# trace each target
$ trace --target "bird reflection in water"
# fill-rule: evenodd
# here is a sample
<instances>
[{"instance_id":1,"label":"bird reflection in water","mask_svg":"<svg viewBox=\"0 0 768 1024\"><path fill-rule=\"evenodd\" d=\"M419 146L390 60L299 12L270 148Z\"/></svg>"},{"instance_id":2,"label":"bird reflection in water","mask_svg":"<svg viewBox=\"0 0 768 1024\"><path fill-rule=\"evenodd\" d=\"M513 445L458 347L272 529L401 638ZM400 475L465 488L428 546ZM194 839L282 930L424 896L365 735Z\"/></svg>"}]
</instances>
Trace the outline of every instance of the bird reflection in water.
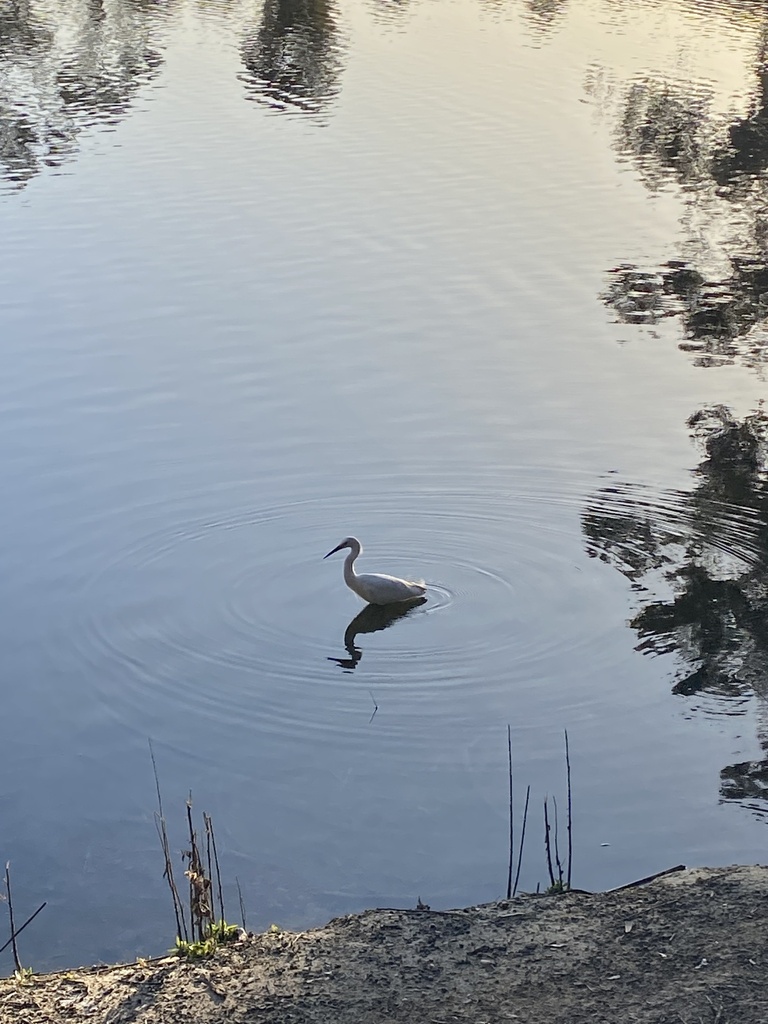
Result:
<instances>
[{"instance_id":1,"label":"bird reflection in water","mask_svg":"<svg viewBox=\"0 0 768 1024\"><path fill-rule=\"evenodd\" d=\"M348 624L344 636L344 645L349 656L345 658L328 657L328 661L333 661L346 671L354 671L364 652L355 646L357 634L377 632L389 628L397 621L407 616L417 607L426 603L427 597L417 597L410 601L389 605L380 606L369 604Z\"/></svg>"}]
</instances>

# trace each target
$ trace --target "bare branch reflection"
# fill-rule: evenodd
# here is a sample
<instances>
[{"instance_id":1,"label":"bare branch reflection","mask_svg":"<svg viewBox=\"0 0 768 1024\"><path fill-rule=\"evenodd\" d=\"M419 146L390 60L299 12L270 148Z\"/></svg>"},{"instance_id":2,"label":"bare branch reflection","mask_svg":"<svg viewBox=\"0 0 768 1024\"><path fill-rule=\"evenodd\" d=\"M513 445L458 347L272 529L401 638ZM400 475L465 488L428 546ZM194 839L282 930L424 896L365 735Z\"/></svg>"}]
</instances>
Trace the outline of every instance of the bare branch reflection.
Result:
<instances>
[{"instance_id":1,"label":"bare branch reflection","mask_svg":"<svg viewBox=\"0 0 768 1024\"><path fill-rule=\"evenodd\" d=\"M356 645L357 635L374 633L391 627L395 622L408 616L413 610L427 601L427 597L419 597L407 602L384 606L368 605L350 621L345 631L343 642L348 655L346 658L327 658L346 670L353 671L363 656L363 652Z\"/></svg>"},{"instance_id":2,"label":"bare branch reflection","mask_svg":"<svg viewBox=\"0 0 768 1024\"><path fill-rule=\"evenodd\" d=\"M260 25L252 35L247 36L242 45L242 60L247 72L243 77L249 97L276 111L317 114L328 106L339 91L339 78L342 68L342 49L337 21L337 10L333 0L265 0Z\"/></svg>"}]
</instances>

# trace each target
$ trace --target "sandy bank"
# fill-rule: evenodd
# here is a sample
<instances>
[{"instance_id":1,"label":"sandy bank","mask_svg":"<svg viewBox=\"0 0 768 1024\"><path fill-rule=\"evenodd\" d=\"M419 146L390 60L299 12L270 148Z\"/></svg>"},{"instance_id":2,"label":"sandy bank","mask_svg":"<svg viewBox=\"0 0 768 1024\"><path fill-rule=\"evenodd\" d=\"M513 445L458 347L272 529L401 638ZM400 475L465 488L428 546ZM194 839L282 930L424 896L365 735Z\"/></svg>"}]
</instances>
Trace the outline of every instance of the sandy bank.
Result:
<instances>
[{"instance_id":1,"label":"sandy bank","mask_svg":"<svg viewBox=\"0 0 768 1024\"><path fill-rule=\"evenodd\" d=\"M376 910L331 921L327 926L310 932L257 935L220 950L209 960L190 964L173 957L147 963L85 969L37 978L22 987L10 980L0 982L0 1020L5 1024L94 1024L166 1024L244 1022L264 1024L440 1024L520 1021L532 1024L640 1022L663 1024L755 1024L768 1021L768 867L685 870L639 887L612 893L531 897L446 912L422 910Z\"/></svg>"}]
</instances>

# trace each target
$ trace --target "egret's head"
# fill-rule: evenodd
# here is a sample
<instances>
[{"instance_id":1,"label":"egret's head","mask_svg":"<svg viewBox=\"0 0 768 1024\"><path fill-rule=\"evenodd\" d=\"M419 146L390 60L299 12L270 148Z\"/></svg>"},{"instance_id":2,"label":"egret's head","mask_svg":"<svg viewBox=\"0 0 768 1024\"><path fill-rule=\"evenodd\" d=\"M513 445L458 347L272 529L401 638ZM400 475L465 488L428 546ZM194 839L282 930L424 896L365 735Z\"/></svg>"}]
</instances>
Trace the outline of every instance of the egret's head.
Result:
<instances>
[{"instance_id":1,"label":"egret's head","mask_svg":"<svg viewBox=\"0 0 768 1024\"><path fill-rule=\"evenodd\" d=\"M347 537L328 553L324 558L326 558L335 553L345 548L355 550L359 553L362 549L360 542L354 537Z\"/></svg>"}]
</instances>

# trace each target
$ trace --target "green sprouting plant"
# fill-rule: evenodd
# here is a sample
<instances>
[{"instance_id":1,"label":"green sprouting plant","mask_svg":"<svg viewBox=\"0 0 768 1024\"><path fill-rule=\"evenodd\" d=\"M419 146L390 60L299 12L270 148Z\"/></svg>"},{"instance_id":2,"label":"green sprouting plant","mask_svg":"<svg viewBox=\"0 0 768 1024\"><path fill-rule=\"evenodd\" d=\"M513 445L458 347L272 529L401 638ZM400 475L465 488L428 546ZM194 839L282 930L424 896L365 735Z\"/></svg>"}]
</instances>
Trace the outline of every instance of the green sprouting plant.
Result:
<instances>
[{"instance_id":1,"label":"green sprouting plant","mask_svg":"<svg viewBox=\"0 0 768 1024\"><path fill-rule=\"evenodd\" d=\"M198 959L207 957L213 954L217 947L235 941L239 936L240 930L237 925L228 924L222 919L211 924L207 929L204 937L195 941L188 941L177 936L175 943L175 951L179 956L191 959Z\"/></svg>"},{"instance_id":2,"label":"green sprouting plant","mask_svg":"<svg viewBox=\"0 0 768 1024\"><path fill-rule=\"evenodd\" d=\"M190 942L176 937L175 950L179 956L189 959L198 959L208 957L213 953L217 946L216 941L212 938Z\"/></svg>"},{"instance_id":3,"label":"green sprouting plant","mask_svg":"<svg viewBox=\"0 0 768 1024\"><path fill-rule=\"evenodd\" d=\"M28 967L22 967L14 971L14 980L19 985L27 985L31 984L34 978L34 972L32 968Z\"/></svg>"},{"instance_id":4,"label":"green sprouting plant","mask_svg":"<svg viewBox=\"0 0 768 1024\"><path fill-rule=\"evenodd\" d=\"M569 891L569 887L567 883L559 878L544 891L548 895L552 895L561 894Z\"/></svg>"},{"instance_id":5,"label":"green sprouting plant","mask_svg":"<svg viewBox=\"0 0 768 1024\"><path fill-rule=\"evenodd\" d=\"M212 934L218 943L223 944L235 941L239 938L241 930L238 925L228 924L222 919L212 925Z\"/></svg>"}]
</instances>

